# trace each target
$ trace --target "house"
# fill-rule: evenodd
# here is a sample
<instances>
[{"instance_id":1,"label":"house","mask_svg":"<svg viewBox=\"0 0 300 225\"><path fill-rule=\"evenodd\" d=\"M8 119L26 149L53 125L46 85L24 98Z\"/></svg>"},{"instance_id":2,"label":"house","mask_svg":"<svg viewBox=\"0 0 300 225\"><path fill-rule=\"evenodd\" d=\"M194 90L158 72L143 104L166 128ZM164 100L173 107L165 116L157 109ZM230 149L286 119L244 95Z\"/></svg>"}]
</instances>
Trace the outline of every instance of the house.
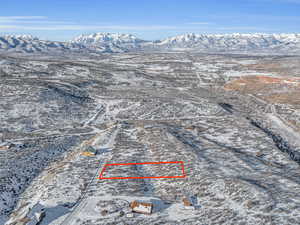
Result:
<instances>
[{"instance_id":1,"label":"house","mask_svg":"<svg viewBox=\"0 0 300 225\"><path fill-rule=\"evenodd\" d=\"M182 199L183 203L185 207L193 206L193 204L190 198L186 197Z\"/></svg>"},{"instance_id":2,"label":"house","mask_svg":"<svg viewBox=\"0 0 300 225\"><path fill-rule=\"evenodd\" d=\"M5 142L6 143L1 143L0 146L0 150L7 150L14 146L14 144Z\"/></svg>"},{"instance_id":3,"label":"house","mask_svg":"<svg viewBox=\"0 0 300 225\"><path fill-rule=\"evenodd\" d=\"M8 150L9 148L10 147L4 146L0 146L0 150Z\"/></svg>"},{"instance_id":4,"label":"house","mask_svg":"<svg viewBox=\"0 0 300 225\"><path fill-rule=\"evenodd\" d=\"M184 197L182 200L183 204L185 209L189 209L194 210L195 208L195 203L193 199L194 197L195 199L194 195L193 197Z\"/></svg>"},{"instance_id":5,"label":"house","mask_svg":"<svg viewBox=\"0 0 300 225\"><path fill-rule=\"evenodd\" d=\"M88 156L93 156L97 155L97 150L92 147L93 146L88 146L85 150L85 151L81 153L81 155Z\"/></svg>"},{"instance_id":6,"label":"house","mask_svg":"<svg viewBox=\"0 0 300 225\"><path fill-rule=\"evenodd\" d=\"M135 216L131 213L127 213L126 216L128 218L133 218Z\"/></svg>"},{"instance_id":7,"label":"house","mask_svg":"<svg viewBox=\"0 0 300 225\"><path fill-rule=\"evenodd\" d=\"M188 130L195 130L196 128L197 127L193 125L191 126L186 126L185 129Z\"/></svg>"},{"instance_id":8,"label":"house","mask_svg":"<svg viewBox=\"0 0 300 225\"><path fill-rule=\"evenodd\" d=\"M134 201L130 203L130 208L131 208L133 212L145 214L151 214L153 209L153 204L151 203L147 203L135 201Z\"/></svg>"}]
</instances>

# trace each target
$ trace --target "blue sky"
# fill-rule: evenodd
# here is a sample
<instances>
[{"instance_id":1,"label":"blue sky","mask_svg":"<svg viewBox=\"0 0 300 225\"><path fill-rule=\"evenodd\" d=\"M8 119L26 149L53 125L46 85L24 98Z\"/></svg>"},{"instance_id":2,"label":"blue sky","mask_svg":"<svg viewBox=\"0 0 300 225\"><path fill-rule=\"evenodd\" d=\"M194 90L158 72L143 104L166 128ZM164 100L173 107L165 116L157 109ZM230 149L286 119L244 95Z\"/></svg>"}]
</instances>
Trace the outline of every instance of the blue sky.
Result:
<instances>
[{"instance_id":1,"label":"blue sky","mask_svg":"<svg viewBox=\"0 0 300 225\"><path fill-rule=\"evenodd\" d=\"M200 33L233 33L237 32L244 33L300 33L300 0L62 0L61 0L8 0L5 4L1 3L0 14L0 34L31 34L40 38L54 40L68 40L82 33L107 32L130 33L134 34L141 38L152 40L164 38L175 35L189 32Z\"/></svg>"}]
</instances>

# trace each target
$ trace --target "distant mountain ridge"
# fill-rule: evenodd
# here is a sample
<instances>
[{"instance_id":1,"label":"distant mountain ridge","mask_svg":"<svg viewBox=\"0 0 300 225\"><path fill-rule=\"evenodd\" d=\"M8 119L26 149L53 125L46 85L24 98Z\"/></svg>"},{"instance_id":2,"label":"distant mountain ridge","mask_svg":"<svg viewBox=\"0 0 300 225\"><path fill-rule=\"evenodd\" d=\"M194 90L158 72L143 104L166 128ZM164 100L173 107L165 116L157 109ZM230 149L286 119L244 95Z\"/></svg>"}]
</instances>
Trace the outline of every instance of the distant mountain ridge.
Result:
<instances>
[{"instance_id":1,"label":"distant mountain ridge","mask_svg":"<svg viewBox=\"0 0 300 225\"><path fill-rule=\"evenodd\" d=\"M149 41L143 40L131 34L103 33L96 33L87 35L81 35L70 41L64 42L41 40L35 37L28 35L10 35L0 36L0 51L32 53L41 52L67 52L71 51L91 53L115 53L137 51L185 51L208 52L264 52L292 54L300 54L300 34L242 34L238 33L230 34L196 34L192 33L180 35L156 41Z\"/></svg>"},{"instance_id":2,"label":"distant mountain ridge","mask_svg":"<svg viewBox=\"0 0 300 225\"><path fill-rule=\"evenodd\" d=\"M131 34L106 33L93 33L95 34L85 35L81 35L77 37L70 41L72 43L81 45L86 46L92 49L97 51L98 50L106 52L125 52L134 49L141 48L140 44L145 42L147 41L142 40Z\"/></svg>"},{"instance_id":3,"label":"distant mountain ridge","mask_svg":"<svg viewBox=\"0 0 300 225\"><path fill-rule=\"evenodd\" d=\"M51 41L41 40L35 37L28 35L6 35L4 36L0 36L0 49L1 51L26 53L49 52L63 52L67 51L78 50L85 47L74 43L66 42L61 42Z\"/></svg>"},{"instance_id":4,"label":"distant mountain ridge","mask_svg":"<svg viewBox=\"0 0 300 225\"><path fill-rule=\"evenodd\" d=\"M203 34L195 34L191 33L177 36L165 39L158 43L157 45L166 49L190 49L201 50L224 51L242 51L265 50L277 50L284 51L295 50L295 47L299 52L300 48L300 34L241 34L237 33L233 34L213 34L209 35Z\"/></svg>"}]
</instances>

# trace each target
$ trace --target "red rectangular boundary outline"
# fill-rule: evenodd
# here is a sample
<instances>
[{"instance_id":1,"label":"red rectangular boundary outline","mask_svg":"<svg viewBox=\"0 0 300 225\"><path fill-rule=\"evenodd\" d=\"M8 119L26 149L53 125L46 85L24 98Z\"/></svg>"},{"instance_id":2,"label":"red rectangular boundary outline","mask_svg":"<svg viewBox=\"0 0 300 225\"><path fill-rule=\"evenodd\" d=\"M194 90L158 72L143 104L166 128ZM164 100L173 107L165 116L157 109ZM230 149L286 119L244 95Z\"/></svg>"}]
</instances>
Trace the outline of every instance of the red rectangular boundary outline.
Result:
<instances>
[{"instance_id":1,"label":"red rectangular boundary outline","mask_svg":"<svg viewBox=\"0 0 300 225\"><path fill-rule=\"evenodd\" d=\"M109 164L105 164L98 178L96 179L138 179L163 178L185 178L186 176L184 168L184 162L182 161L175 161L173 162L152 162L134 163L121 163ZM162 176L144 177L103 177L103 175L107 167L112 166L129 165L144 165L146 164L181 164L182 175L180 176Z\"/></svg>"}]
</instances>

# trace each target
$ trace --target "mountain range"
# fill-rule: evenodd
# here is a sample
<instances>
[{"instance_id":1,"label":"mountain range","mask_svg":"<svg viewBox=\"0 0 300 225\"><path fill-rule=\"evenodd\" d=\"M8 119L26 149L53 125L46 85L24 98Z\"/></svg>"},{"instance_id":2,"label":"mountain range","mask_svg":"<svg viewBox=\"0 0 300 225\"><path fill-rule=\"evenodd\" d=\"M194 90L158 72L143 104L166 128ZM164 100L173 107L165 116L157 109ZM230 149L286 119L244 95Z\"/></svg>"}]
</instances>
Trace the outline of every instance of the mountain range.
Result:
<instances>
[{"instance_id":1,"label":"mountain range","mask_svg":"<svg viewBox=\"0 0 300 225\"><path fill-rule=\"evenodd\" d=\"M242 34L238 33L230 34L196 34L192 33L180 35L161 40L153 41L149 41L143 40L131 34L103 33L95 33L87 35L81 35L69 41L63 42L45 40L41 40L35 37L28 35L10 35L0 36L0 52L7 52L32 53L41 53L62 52L66 53L70 52L91 53L116 53L136 51L186 51L226 53L226 52L249 53L271 53L300 54L300 34Z\"/></svg>"}]
</instances>

